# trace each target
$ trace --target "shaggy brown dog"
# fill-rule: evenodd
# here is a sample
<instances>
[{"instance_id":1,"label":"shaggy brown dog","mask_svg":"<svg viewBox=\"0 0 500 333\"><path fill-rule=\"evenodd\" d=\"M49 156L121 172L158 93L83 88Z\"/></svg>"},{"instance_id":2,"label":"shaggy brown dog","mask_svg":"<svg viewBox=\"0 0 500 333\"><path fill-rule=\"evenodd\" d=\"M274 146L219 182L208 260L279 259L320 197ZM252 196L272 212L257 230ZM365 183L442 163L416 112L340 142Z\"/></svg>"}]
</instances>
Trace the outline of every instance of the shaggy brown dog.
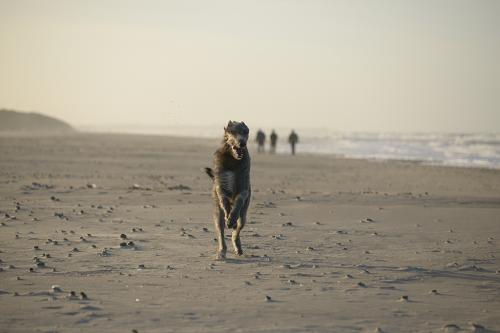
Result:
<instances>
[{"instance_id":1,"label":"shaggy brown dog","mask_svg":"<svg viewBox=\"0 0 500 333\"><path fill-rule=\"evenodd\" d=\"M240 233L246 222L246 216L250 200L251 193L250 178L250 157L246 146L249 133L248 127L242 122L236 122L230 121L224 129L224 136L220 148L214 153L214 169L209 168L205 168L206 173L213 179L214 221L218 240L217 259L221 259L225 258L227 248L224 239L224 227L233 229L232 236L232 241L235 254L240 255L243 253L240 239Z\"/></svg>"}]
</instances>

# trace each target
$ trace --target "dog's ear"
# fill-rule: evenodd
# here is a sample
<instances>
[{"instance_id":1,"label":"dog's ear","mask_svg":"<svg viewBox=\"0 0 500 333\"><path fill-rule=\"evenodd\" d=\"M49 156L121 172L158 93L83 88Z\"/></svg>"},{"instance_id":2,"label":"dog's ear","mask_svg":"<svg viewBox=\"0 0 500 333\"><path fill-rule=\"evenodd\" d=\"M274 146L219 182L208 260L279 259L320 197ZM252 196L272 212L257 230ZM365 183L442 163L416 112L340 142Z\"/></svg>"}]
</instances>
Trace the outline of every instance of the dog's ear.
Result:
<instances>
[{"instance_id":1,"label":"dog's ear","mask_svg":"<svg viewBox=\"0 0 500 333\"><path fill-rule=\"evenodd\" d=\"M225 126L224 129L226 132L228 128L231 127L232 123L233 125L233 121L231 120L229 120L227 126L226 124L226 128Z\"/></svg>"}]
</instances>

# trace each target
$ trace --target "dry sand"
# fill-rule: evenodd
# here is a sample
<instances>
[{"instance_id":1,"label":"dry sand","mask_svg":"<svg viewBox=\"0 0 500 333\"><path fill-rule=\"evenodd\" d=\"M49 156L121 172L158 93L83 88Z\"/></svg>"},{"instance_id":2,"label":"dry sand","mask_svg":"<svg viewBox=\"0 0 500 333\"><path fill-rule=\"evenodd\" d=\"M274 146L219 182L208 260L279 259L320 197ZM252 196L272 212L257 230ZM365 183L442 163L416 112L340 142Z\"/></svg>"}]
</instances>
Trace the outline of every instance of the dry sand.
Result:
<instances>
[{"instance_id":1,"label":"dry sand","mask_svg":"<svg viewBox=\"0 0 500 333\"><path fill-rule=\"evenodd\" d=\"M248 224L241 235L245 254L240 258L229 253L226 261L214 261L216 245L211 215L210 181L200 169L210 163L218 141L146 136L81 134L65 136L0 137L0 332L200 332L499 332L500 324L500 171L425 166L408 162L380 162L316 156L288 156L252 155L253 195ZM134 242L122 248L121 242Z\"/></svg>"}]
</instances>

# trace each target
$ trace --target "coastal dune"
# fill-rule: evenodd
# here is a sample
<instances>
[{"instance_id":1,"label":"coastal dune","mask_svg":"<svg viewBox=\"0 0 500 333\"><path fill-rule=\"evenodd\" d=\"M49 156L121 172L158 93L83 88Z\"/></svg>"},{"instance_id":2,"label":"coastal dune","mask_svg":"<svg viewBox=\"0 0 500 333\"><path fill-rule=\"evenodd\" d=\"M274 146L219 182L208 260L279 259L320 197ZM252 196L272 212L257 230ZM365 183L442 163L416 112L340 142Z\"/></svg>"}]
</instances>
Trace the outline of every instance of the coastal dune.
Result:
<instances>
[{"instance_id":1,"label":"coastal dune","mask_svg":"<svg viewBox=\"0 0 500 333\"><path fill-rule=\"evenodd\" d=\"M417 162L349 159L332 156L252 154L252 197L248 223L242 233L244 256L238 257L229 251L226 261L214 261L216 246L212 215L211 182L201 169L210 165L219 140L139 135L73 134L34 136L9 135L0 137L0 332L222 332L500 332L500 170L427 166Z\"/></svg>"}]
</instances>

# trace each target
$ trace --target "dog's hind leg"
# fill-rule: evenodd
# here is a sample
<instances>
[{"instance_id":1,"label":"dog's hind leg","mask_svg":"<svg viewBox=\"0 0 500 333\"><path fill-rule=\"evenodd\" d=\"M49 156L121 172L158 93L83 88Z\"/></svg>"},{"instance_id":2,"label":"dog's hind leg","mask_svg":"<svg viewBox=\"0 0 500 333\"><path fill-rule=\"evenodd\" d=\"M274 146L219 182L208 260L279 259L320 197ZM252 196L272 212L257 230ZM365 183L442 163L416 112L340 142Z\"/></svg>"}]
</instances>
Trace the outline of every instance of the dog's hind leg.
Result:
<instances>
[{"instance_id":1,"label":"dog's hind leg","mask_svg":"<svg viewBox=\"0 0 500 333\"><path fill-rule=\"evenodd\" d=\"M218 242L218 246L217 250L216 259L220 260L225 258L227 249L224 237L224 233L225 221L224 213L221 208L217 204L215 208L214 215L214 221L217 238Z\"/></svg>"},{"instance_id":2,"label":"dog's hind leg","mask_svg":"<svg viewBox=\"0 0 500 333\"><path fill-rule=\"evenodd\" d=\"M241 193L237 195L234 201L234 203L228 217L227 218L226 224L228 228L234 228L237 226L237 222L243 214L242 213L243 210L244 210L246 215L246 209L244 209L243 208L248 205L249 193L249 191L242 191Z\"/></svg>"},{"instance_id":3,"label":"dog's hind leg","mask_svg":"<svg viewBox=\"0 0 500 333\"><path fill-rule=\"evenodd\" d=\"M246 217L249 204L249 197L245 202L243 206L240 211L240 216L237 222L237 227L233 230L232 235L232 241L233 247L235 254L239 256L243 254L240 237L240 233L244 226L246 222Z\"/></svg>"}]
</instances>

